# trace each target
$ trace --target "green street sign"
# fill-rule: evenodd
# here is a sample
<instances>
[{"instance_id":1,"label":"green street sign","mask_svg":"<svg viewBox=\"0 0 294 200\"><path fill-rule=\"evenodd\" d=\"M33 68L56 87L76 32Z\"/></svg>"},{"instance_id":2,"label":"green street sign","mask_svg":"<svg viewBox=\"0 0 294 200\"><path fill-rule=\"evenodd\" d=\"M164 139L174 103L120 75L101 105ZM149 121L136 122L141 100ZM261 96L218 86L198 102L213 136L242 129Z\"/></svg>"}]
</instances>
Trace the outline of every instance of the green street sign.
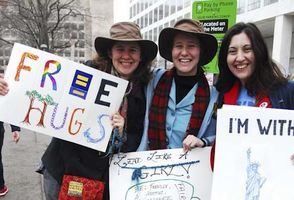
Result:
<instances>
[{"instance_id":1,"label":"green street sign","mask_svg":"<svg viewBox=\"0 0 294 200\"><path fill-rule=\"evenodd\" d=\"M192 5L192 18L198 20L203 24L205 32L212 34L217 38L220 47L221 42L223 37L225 33L230 27L236 23L237 5L237 0L195 0ZM218 53L211 62L204 66L204 70L207 72L218 74L219 73L217 61L217 57Z\"/></svg>"}]
</instances>

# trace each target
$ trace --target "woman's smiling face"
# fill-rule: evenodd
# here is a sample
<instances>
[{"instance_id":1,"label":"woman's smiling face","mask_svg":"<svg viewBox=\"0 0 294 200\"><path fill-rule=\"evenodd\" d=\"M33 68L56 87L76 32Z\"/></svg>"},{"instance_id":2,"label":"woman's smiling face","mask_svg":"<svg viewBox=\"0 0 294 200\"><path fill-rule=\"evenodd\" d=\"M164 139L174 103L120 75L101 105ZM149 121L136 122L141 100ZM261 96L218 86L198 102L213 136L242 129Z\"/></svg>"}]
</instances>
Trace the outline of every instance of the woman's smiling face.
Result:
<instances>
[{"instance_id":1,"label":"woman's smiling face","mask_svg":"<svg viewBox=\"0 0 294 200\"><path fill-rule=\"evenodd\" d=\"M128 80L129 78L137 68L138 67L141 60L141 50L140 45L136 42L116 42L111 49L109 53L109 56L112 60L113 65L115 69L118 73L120 77L125 79Z\"/></svg>"},{"instance_id":2,"label":"woman's smiling face","mask_svg":"<svg viewBox=\"0 0 294 200\"><path fill-rule=\"evenodd\" d=\"M172 54L172 59L177 71L178 76L179 75L186 76L191 76L196 75L197 71L197 66L199 61L200 53L200 43L198 39L194 37L187 34L182 34L180 33L175 36L173 43Z\"/></svg>"},{"instance_id":3,"label":"woman's smiling face","mask_svg":"<svg viewBox=\"0 0 294 200\"><path fill-rule=\"evenodd\" d=\"M243 32L232 37L228 50L227 55L227 63L230 70L233 74L235 76L240 80L243 85L245 84L248 79L253 73L255 69L255 56L253 51L251 42L247 35Z\"/></svg>"}]
</instances>

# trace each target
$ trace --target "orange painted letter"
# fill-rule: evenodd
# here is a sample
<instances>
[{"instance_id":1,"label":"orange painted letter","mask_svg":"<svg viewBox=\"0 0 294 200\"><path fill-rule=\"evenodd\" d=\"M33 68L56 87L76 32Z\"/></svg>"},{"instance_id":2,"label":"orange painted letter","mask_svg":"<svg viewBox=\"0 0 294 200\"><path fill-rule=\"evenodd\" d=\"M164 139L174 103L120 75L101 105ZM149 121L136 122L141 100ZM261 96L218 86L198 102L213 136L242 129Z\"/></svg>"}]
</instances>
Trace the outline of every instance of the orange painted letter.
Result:
<instances>
[{"instance_id":1,"label":"orange painted letter","mask_svg":"<svg viewBox=\"0 0 294 200\"><path fill-rule=\"evenodd\" d=\"M78 130L75 132L73 132L71 128L72 128L72 126L73 118L75 114L77 111L81 111L83 114L85 110L84 108L78 108L74 109L74 110L71 117L70 122L68 129L68 132L72 135L74 135L78 133L79 132L82 125L82 123L77 121L77 119L74 123L74 125L78 125Z\"/></svg>"},{"instance_id":2,"label":"orange painted letter","mask_svg":"<svg viewBox=\"0 0 294 200\"><path fill-rule=\"evenodd\" d=\"M20 72L22 69L27 71L31 71L31 67L29 66L25 66L24 63L26 57L31 58L29 59L37 60L39 57L38 56L31 53L25 52L24 52L21 58L19 65L18 65L16 74L14 79L15 81L19 81L20 73Z\"/></svg>"}]
</instances>

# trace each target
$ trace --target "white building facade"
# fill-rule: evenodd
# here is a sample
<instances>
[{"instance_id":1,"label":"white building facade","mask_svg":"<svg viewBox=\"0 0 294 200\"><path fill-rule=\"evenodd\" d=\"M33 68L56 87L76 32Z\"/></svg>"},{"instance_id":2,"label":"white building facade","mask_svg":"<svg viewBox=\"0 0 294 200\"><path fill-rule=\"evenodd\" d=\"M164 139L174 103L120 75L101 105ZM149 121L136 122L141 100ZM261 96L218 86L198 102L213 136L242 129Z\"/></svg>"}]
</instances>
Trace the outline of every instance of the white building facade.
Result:
<instances>
[{"instance_id":1,"label":"white building facade","mask_svg":"<svg viewBox=\"0 0 294 200\"><path fill-rule=\"evenodd\" d=\"M286 75L294 73L294 41L293 37L294 17L294 0L237 0L237 10L238 8L237 22L253 22L259 27L264 37L269 48L269 53L272 55L273 59L283 66L283 71ZM196 0L127 0L123 3L129 8L124 12L128 12L129 16L128 20L136 22L142 29L143 37L157 42L158 36L161 30L166 27L173 26L176 21L182 18L191 18L192 14L192 3ZM166 64L164 60L158 56L158 60L157 66L164 65ZM115 21L120 21L119 18L114 17ZM113 13L119 13L115 9Z\"/></svg>"}]
</instances>

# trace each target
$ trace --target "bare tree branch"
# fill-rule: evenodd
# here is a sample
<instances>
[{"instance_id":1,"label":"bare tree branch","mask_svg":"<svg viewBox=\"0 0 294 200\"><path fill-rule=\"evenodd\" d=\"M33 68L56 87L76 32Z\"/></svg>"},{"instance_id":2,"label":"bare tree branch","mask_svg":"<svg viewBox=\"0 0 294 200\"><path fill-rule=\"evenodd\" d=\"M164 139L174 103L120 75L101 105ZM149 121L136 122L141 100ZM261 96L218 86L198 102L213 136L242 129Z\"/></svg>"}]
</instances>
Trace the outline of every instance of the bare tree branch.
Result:
<instances>
[{"instance_id":1,"label":"bare tree branch","mask_svg":"<svg viewBox=\"0 0 294 200\"><path fill-rule=\"evenodd\" d=\"M49 50L53 51L70 47L71 43L71 38L62 38L58 37L58 33L71 33L71 26L64 26L69 23L70 19L78 17L83 15L77 4L78 0L10 0L6 2L5 10L0 8L0 15L1 21L0 26L0 30L8 30L14 31L24 44L35 47L40 47L41 44L46 44ZM0 31L0 41L8 41L2 36ZM3 24L2 21L8 22ZM0 0L0 4L3 1L3 0Z\"/></svg>"}]
</instances>

